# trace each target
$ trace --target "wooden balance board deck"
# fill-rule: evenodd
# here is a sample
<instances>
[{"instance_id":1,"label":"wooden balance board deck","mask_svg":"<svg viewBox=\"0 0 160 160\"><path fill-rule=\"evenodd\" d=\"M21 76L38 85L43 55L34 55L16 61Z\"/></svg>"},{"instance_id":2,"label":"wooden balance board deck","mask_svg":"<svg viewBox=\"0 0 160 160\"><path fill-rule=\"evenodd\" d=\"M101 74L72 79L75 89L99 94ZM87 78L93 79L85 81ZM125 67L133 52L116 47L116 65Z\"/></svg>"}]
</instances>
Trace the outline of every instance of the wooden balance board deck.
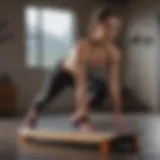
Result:
<instances>
[{"instance_id":1,"label":"wooden balance board deck","mask_svg":"<svg viewBox=\"0 0 160 160\"><path fill-rule=\"evenodd\" d=\"M40 130L23 128L18 131L20 142L22 145L26 143L29 144L40 145L45 147L53 145L55 146L58 145L76 148L74 147L85 149L83 148L90 149L99 149L103 152L107 152L105 153L111 152L130 153L134 153L138 151L139 147L138 146L138 138L134 135L119 135L115 133L98 133L82 132L76 131L78 132L67 132L69 131L64 132L49 130Z\"/></svg>"}]
</instances>

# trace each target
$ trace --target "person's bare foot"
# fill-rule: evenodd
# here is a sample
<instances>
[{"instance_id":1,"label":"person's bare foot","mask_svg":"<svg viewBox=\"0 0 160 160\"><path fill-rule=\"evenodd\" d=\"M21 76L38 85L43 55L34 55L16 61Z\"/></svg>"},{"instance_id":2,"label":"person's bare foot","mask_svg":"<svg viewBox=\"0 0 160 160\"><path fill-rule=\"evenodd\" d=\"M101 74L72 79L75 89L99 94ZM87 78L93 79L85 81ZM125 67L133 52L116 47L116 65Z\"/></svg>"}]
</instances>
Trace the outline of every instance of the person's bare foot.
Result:
<instances>
[{"instance_id":1,"label":"person's bare foot","mask_svg":"<svg viewBox=\"0 0 160 160\"><path fill-rule=\"evenodd\" d=\"M72 118L72 122L76 128L78 128L83 131L95 132L96 130L92 123L90 121L88 116L78 116L80 117L76 116L73 116Z\"/></svg>"},{"instance_id":2,"label":"person's bare foot","mask_svg":"<svg viewBox=\"0 0 160 160\"><path fill-rule=\"evenodd\" d=\"M80 124L79 125L79 129L83 131L92 132L96 132L96 129L91 123L87 122L86 123L84 122Z\"/></svg>"},{"instance_id":3,"label":"person's bare foot","mask_svg":"<svg viewBox=\"0 0 160 160\"><path fill-rule=\"evenodd\" d=\"M24 126L28 128L35 128L36 127L37 117L37 111L34 109L33 109L29 111L26 117L24 122Z\"/></svg>"}]
</instances>

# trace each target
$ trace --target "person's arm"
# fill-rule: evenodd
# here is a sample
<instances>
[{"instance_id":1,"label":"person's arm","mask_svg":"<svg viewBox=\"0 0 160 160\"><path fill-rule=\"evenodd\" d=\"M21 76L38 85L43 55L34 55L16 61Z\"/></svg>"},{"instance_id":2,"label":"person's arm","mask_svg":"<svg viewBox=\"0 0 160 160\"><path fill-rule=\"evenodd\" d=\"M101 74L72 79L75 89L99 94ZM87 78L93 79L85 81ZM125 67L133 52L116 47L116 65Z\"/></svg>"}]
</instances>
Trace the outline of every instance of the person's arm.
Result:
<instances>
[{"instance_id":1,"label":"person's arm","mask_svg":"<svg viewBox=\"0 0 160 160\"><path fill-rule=\"evenodd\" d=\"M112 103L114 108L115 118L116 126L119 128L117 129L123 130L124 128L124 123L122 113L121 99L120 82L120 77L119 73L120 67L120 55L118 50L112 50L110 58L109 67L108 65L109 76L108 74L109 78L108 84L109 90L109 91Z\"/></svg>"},{"instance_id":2,"label":"person's arm","mask_svg":"<svg viewBox=\"0 0 160 160\"><path fill-rule=\"evenodd\" d=\"M76 65L75 80L76 88L76 102L77 110L79 114L86 114L88 111L87 94L86 81L86 74L85 61L87 53L86 52L87 48L86 50L86 44L85 46L84 42L80 42L77 46L76 50L77 54Z\"/></svg>"},{"instance_id":3,"label":"person's arm","mask_svg":"<svg viewBox=\"0 0 160 160\"><path fill-rule=\"evenodd\" d=\"M115 108L115 112L118 113L116 112L121 112L121 108L120 91L120 80L119 76L120 62L120 56L118 51L113 51L112 54L113 52L112 58L111 56L108 69L109 73L108 82L109 91L112 103Z\"/></svg>"}]
</instances>

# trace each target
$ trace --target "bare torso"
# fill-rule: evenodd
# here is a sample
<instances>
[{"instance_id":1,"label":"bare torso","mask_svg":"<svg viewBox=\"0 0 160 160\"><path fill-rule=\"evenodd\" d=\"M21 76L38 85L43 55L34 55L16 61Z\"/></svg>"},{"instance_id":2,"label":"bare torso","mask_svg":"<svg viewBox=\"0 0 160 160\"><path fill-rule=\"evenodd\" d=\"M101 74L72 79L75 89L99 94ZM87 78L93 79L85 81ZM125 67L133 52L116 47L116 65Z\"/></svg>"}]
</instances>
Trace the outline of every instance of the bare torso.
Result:
<instances>
[{"instance_id":1,"label":"bare torso","mask_svg":"<svg viewBox=\"0 0 160 160\"><path fill-rule=\"evenodd\" d=\"M108 68L107 66L111 63L108 63L112 60L110 59L114 59L114 57L116 58L117 56L113 54L112 53L113 44L105 43L101 44L97 44L91 43L86 40L82 40L84 41L79 42L72 50L70 54L66 58L64 62L64 68L70 71L74 74L75 70L76 70L76 66L78 54L81 54L83 58L82 58L84 62L86 69L88 69L88 65L90 70L95 71L103 70ZM79 43L81 43L82 47L83 53L78 53L78 51L77 51Z\"/></svg>"}]
</instances>

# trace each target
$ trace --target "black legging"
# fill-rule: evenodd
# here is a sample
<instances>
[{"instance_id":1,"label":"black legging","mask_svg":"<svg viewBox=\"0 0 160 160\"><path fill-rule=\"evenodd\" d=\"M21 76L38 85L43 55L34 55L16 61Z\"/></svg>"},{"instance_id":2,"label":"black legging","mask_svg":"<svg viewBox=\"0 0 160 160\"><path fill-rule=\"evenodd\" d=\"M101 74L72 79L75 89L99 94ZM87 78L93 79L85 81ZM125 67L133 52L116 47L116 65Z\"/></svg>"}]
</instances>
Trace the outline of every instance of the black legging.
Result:
<instances>
[{"instance_id":1,"label":"black legging","mask_svg":"<svg viewBox=\"0 0 160 160\"><path fill-rule=\"evenodd\" d=\"M44 87L44 89L41 94L37 97L36 101L35 101L33 106L38 110L36 111L40 111L54 98L66 87L69 86L73 88L74 88L74 80L71 74L67 73L62 67L60 63L59 65L57 65L51 73L49 77L48 77ZM89 75L87 81L87 86L89 93L89 98L90 96L89 102L90 106L94 106L101 105L103 102L104 98L106 98L106 85L104 81L98 78L92 77L94 76Z\"/></svg>"}]
</instances>

